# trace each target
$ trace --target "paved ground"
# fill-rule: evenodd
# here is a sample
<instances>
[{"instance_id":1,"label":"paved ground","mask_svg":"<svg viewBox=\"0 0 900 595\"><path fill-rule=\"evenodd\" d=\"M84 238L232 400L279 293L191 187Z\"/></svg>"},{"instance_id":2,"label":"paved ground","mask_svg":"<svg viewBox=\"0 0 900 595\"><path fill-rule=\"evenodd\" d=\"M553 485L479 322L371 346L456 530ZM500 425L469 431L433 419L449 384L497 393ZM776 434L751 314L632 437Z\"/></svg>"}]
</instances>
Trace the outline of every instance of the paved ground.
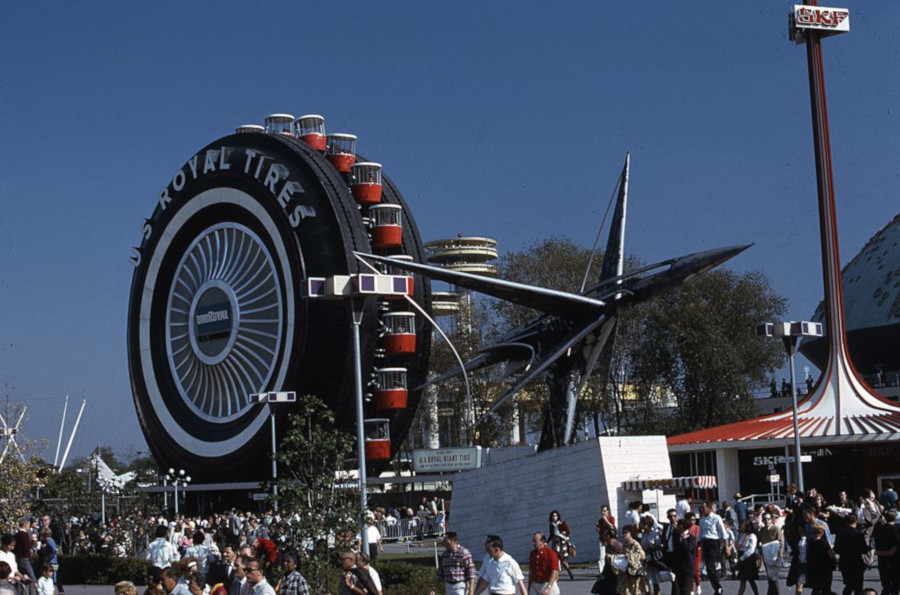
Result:
<instances>
[{"instance_id":1,"label":"paved ground","mask_svg":"<svg viewBox=\"0 0 900 595\"><path fill-rule=\"evenodd\" d=\"M596 571L576 569L574 581L569 581L567 576L560 581L560 595L588 595L596 577ZM866 575L864 586L875 588L879 593L881 590L877 570L870 570ZM722 582L725 595L736 595L738 591L739 581L735 580L726 580ZM785 578L788 570L784 568L779 584L781 595L793 595L794 589L785 587ZM831 590L840 593L843 587L839 572L835 572ZM704 595L711 594L712 590L708 582L704 581L701 586L702 591ZM757 585L761 594L765 594L767 583L763 580L758 580ZM663 585L661 594L668 595L671 589L670 585ZM748 587L745 594L753 595ZM809 593L808 589L804 592Z\"/></svg>"},{"instance_id":2,"label":"paved ground","mask_svg":"<svg viewBox=\"0 0 900 595\"><path fill-rule=\"evenodd\" d=\"M559 583L561 595L588 595L596 577L596 566L589 568L574 568L575 580L571 581L564 575ZM429 557L434 554L436 542L432 541L423 541L410 544L402 543L386 544L385 551L389 554L399 554L410 553ZM113 586L77 585L66 585L66 595L113 595L114 591ZM866 575L865 586L875 588L879 593L881 590L876 570L870 570ZM735 580L724 580L723 585L725 595L736 595L738 590L739 582ZM787 572L786 567L781 574L780 586L782 595L793 595L793 588L788 589L784 582ZM832 590L838 592L842 590L842 585L839 572L835 572ZM712 595L712 590L708 582L703 581L702 588L704 595ZM766 585L765 580L761 580L756 583L761 593L765 593ZM670 585L664 585L662 591L663 595L668 595L670 591ZM438 544L436 549L439 554L443 549ZM748 588L747 595L753 595ZM139 593L144 590L139 587Z\"/></svg>"},{"instance_id":3,"label":"paved ground","mask_svg":"<svg viewBox=\"0 0 900 595\"><path fill-rule=\"evenodd\" d=\"M567 577L560 581L560 589L561 595L588 595L596 577L591 570L581 569L575 569L575 581L569 581ZM81 585L71 585L66 587L66 595L113 595L114 591L113 586ZM880 584L875 570L870 570L866 576L865 586L874 588L880 593ZM723 582L725 595L736 595L739 583L735 580L727 580ZM840 593L842 586L839 573L835 572L832 590ZM793 590L784 586L783 577L780 583L782 595L793 594ZM706 581L702 585L703 593L711 593L711 589ZM761 593L765 593L765 582L761 580L757 583ZM663 595L668 595L671 588L667 585L662 590ZM751 594L748 588L747 593Z\"/></svg>"}]
</instances>

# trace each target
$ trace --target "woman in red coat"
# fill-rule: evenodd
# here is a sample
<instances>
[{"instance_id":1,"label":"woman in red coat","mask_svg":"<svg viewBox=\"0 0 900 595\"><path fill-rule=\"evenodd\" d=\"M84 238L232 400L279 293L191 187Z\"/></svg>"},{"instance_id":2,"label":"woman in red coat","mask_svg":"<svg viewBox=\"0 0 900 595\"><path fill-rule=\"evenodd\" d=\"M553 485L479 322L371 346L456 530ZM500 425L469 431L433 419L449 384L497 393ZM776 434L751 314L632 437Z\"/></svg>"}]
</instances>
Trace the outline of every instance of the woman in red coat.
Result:
<instances>
[{"instance_id":1,"label":"woman in red coat","mask_svg":"<svg viewBox=\"0 0 900 595\"><path fill-rule=\"evenodd\" d=\"M571 581L574 577L569 566L567 559L569 555L569 550L571 533L568 525L561 517L557 509L550 512L549 521L549 534L551 546L556 552L560 562L560 566L565 568Z\"/></svg>"}]
</instances>

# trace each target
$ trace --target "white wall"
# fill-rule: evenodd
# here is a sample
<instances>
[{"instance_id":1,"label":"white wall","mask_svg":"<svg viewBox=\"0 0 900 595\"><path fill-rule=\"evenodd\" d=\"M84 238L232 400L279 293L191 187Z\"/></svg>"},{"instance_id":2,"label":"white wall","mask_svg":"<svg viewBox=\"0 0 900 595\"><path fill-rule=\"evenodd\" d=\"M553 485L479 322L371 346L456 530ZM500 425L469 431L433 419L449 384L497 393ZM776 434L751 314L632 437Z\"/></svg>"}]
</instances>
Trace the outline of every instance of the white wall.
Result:
<instances>
[{"instance_id":1,"label":"white wall","mask_svg":"<svg viewBox=\"0 0 900 595\"><path fill-rule=\"evenodd\" d=\"M557 508L572 530L572 539L578 549L577 561L595 561L599 552L595 527L601 505L608 503L617 519L627 510L626 497L621 488L621 482L631 479L658 479L672 477L665 437L659 436L635 437L605 437L500 463L454 476L449 529L458 532L461 543L470 549L478 563L484 555L483 544L487 533L499 534L505 541L505 550L521 562L527 561L531 546L531 536L536 531L547 531L549 511Z\"/></svg>"},{"instance_id":2,"label":"white wall","mask_svg":"<svg viewBox=\"0 0 900 595\"><path fill-rule=\"evenodd\" d=\"M716 450L716 459L717 481L719 500L724 500L734 504L734 494L740 491L739 476L738 451L734 448L723 448Z\"/></svg>"}]
</instances>

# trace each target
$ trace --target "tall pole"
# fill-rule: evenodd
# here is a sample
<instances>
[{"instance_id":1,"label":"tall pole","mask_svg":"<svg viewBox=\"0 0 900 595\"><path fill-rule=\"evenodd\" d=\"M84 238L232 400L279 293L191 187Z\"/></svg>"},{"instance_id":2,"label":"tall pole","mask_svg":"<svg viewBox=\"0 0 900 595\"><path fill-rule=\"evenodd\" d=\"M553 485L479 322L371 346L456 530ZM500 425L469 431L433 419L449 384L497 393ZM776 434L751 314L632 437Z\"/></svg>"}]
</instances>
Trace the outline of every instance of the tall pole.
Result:
<instances>
[{"instance_id":1,"label":"tall pole","mask_svg":"<svg viewBox=\"0 0 900 595\"><path fill-rule=\"evenodd\" d=\"M67 445L61 460L57 472L61 471L64 467L69 453L82 416L86 404L86 400L83 400L74 424L72 432L67 443Z\"/></svg>"},{"instance_id":2,"label":"tall pole","mask_svg":"<svg viewBox=\"0 0 900 595\"><path fill-rule=\"evenodd\" d=\"M367 503L365 449L362 376L360 329L362 319L364 298L360 297L352 297L350 301L351 305L353 328L354 371L355 379L357 432L360 500L360 526L361 552L368 552L368 540L366 522Z\"/></svg>"},{"instance_id":3,"label":"tall pole","mask_svg":"<svg viewBox=\"0 0 900 595\"><path fill-rule=\"evenodd\" d=\"M825 86L823 59L820 32L808 29L806 37L806 46L812 119L822 254L825 301L825 325L827 329L826 346L826 360L844 359L849 355L843 352L847 342L844 316L835 196ZM841 420L841 407L840 390L834 390L835 419ZM804 4L817 7L816 0L809 0ZM837 423L837 432L841 433L841 424Z\"/></svg>"},{"instance_id":4,"label":"tall pole","mask_svg":"<svg viewBox=\"0 0 900 595\"><path fill-rule=\"evenodd\" d=\"M163 477L164 495L164 509L166 516L168 513L168 489L167 491L168 482L167 477Z\"/></svg>"},{"instance_id":5,"label":"tall pole","mask_svg":"<svg viewBox=\"0 0 900 595\"><path fill-rule=\"evenodd\" d=\"M63 434L65 421L67 412L67 407L69 398L67 395L65 398L63 411L61 420L59 433L53 465L55 468L58 464L59 457L61 444L63 440Z\"/></svg>"},{"instance_id":6,"label":"tall pole","mask_svg":"<svg viewBox=\"0 0 900 595\"><path fill-rule=\"evenodd\" d=\"M800 433L798 427L798 408L794 358L799 337L793 336L783 336L783 341L789 357L790 367L791 384L793 419L793 425L795 453L795 470L798 488L801 493L805 492L802 468L801 455Z\"/></svg>"},{"instance_id":7,"label":"tall pole","mask_svg":"<svg viewBox=\"0 0 900 595\"><path fill-rule=\"evenodd\" d=\"M278 513L278 497L277 474L277 466L276 433L275 405L273 402L270 406L271 434L271 446L272 468L272 482L273 504L274 512Z\"/></svg>"}]
</instances>

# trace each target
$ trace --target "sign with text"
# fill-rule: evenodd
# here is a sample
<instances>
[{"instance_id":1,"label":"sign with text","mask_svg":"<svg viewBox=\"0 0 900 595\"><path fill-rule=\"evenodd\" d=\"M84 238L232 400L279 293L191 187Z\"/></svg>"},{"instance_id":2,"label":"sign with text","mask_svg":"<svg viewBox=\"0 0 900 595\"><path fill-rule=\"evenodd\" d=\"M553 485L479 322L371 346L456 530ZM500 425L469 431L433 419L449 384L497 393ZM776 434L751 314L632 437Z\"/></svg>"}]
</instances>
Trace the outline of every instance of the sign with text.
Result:
<instances>
[{"instance_id":1,"label":"sign with text","mask_svg":"<svg viewBox=\"0 0 900 595\"><path fill-rule=\"evenodd\" d=\"M790 37L793 42L800 43L805 43L807 33L814 31L821 37L825 37L850 31L849 9L801 5L794 5L791 15Z\"/></svg>"},{"instance_id":2,"label":"sign with text","mask_svg":"<svg viewBox=\"0 0 900 595\"><path fill-rule=\"evenodd\" d=\"M412 454L412 462L413 470L418 473L425 472L456 471L475 469L481 467L481 460L482 450L480 446L470 447L447 448L437 449L415 449Z\"/></svg>"}]
</instances>

